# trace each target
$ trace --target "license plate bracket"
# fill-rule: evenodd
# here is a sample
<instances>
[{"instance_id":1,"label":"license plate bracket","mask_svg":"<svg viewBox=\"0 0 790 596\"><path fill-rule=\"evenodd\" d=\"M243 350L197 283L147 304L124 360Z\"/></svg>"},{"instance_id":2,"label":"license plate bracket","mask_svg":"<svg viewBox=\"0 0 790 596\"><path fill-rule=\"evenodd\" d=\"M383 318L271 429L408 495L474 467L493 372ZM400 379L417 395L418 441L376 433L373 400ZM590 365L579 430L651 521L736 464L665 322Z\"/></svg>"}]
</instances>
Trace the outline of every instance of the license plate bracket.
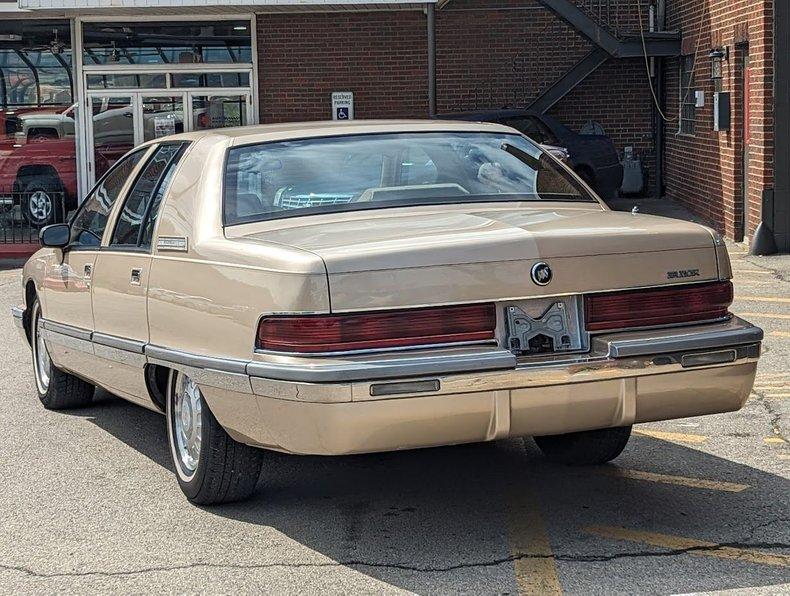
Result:
<instances>
[{"instance_id":1,"label":"license plate bracket","mask_svg":"<svg viewBox=\"0 0 790 596\"><path fill-rule=\"evenodd\" d=\"M577 298L572 296L559 298L542 299L506 305L505 310L505 318L507 334L507 346L515 354L521 356L575 352L586 349L586 338L581 329L581 314Z\"/></svg>"}]
</instances>

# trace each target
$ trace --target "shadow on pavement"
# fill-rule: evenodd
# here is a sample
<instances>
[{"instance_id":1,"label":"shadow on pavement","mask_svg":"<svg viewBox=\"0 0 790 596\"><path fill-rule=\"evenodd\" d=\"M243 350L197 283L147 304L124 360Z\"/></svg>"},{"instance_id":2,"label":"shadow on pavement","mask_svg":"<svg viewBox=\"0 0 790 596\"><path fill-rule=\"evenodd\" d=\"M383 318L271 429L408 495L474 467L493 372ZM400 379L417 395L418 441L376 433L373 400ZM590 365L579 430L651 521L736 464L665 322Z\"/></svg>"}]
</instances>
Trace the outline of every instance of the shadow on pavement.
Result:
<instances>
[{"instance_id":1,"label":"shadow on pavement","mask_svg":"<svg viewBox=\"0 0 790 596\"><path fill-rule=\"evenodd\" d=\"M647 592L674 593L770 586L790 581L789 568L692 555L638 543L601 538L583 530L592 525L617 526L732 545L776 554L787 553L790 545L781 543L787 532L789 482L778 476L686 447L635 435L616 466L669 474L684 475L750 485L747 490L735 493L613 478L605 473L615 466L587 469L553 466L542 459L533 445L516 440L405 452L330 458L268 454L255 497L250 501L207 509L214 515L275 528L293 540L337 562L392 585L418 593L487 591L513 575L513 557L508 545L508 515L539 506L545 519L564 589L569 592ZM78 413L161 466L172 470L166 441L164 417L101 393L95 407Z\"/></svg>"}]
</instances>

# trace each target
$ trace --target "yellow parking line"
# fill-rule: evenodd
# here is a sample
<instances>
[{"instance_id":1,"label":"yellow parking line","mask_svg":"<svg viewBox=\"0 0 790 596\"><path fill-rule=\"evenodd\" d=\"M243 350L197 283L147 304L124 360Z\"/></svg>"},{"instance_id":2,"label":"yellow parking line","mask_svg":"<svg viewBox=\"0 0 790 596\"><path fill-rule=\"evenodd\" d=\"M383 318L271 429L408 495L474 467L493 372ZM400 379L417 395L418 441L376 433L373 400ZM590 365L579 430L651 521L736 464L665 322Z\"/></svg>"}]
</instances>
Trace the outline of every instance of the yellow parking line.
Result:
<instances>
[{"instance_id":1,"label":"yellow parking line","mask_svg":"<svg viewBox=\"0 0 790 596\"><path fill-rule=\"evenodd\" d=\"M773 274L773 271L768 270L752 269L735 269L734 267L733 272L737 277L737 274L745 273L754 274L754 273L759 274L766 274L768 275Z\"/></svg>"},{"instance_id":2,"label":"yellow parking line","mask_svg":"<svg viewBox=\"0 0 790 596\"><path fill-rule=\"evenodd\" d=\"M790 337L790 332L773 331L775 332L770 332L769 335L779 337Z\"/></svg>"},{"instance_id":3,"label":"yellow parking line","mask_svg":"<svg viewBox=\"0 0 790 596\"><path fill-rule=\"evenodd\" d=\"M635 434L641 435L672 442L693 443L701 443L707 440L707 436L692 434L686 434L644 429L634 431Z\"/></svg>"},{"instance_id":4,"label":"yellow parking line","mask_svg":"<svg viewBox=\"0 0 790 596\"><path fill-rule=\"evenodd\" d=\"M777 399L786 398L790 398L790 393L767 393L764 395L766 398Z\"/></svg>"},{"instance_id":5,"label":"yellow parking line","mask_svg":"<svg viewBox=\"0 0 790 596\"><path fill-rule=\"evenodd\" d=\"M765 313L747 312L738 312L738 316L746 317L759 318L768 318L786 320L790 320L790 315L782 314Z\"/></svg>"},{"instance_id":6,"label":"yellow parking line","mask_svg":"<svg viewBox=\"0 0 790 596\"><path fill-rule=\"evenodd\" d=\"M765 302L790 303L790 298L768 297L744 296L737 296L736 300L750 301Z\"/></svg>"},{"instance_id":7,"label":"yellow parking line","mask_svg":"<svg viewBox=\"0 0 790 596\"><path fill-rule=\"evenodd\" d=\"M749 488L749 485L703 479L661 474L637 470L622 468L608 468L603 471L604 474L622 478L648 481L666 484L684 486L688 487L723 491L728 492L740 492Z\"/></svg>"},{"instance_id":8,"label":"yellow parking line","mask_svg":"<svg viewBox=\"0 0 790 596\"><path fill-rule=\"evenodd\" d=\"M515 577L520 595L533 594L544 594L561 595L562 590L557 571L556 563L546 529L545 523L540 513L540 506L538 500L529 489L512 487L509 492L506 504L510 550L514 558Z\"/></svg>"},{"instance_id":9,"label":"yellow parking line","mask_svg":"<svg viewBox=\"0 0 790 596\"><path fill-rule=\"evenodd\" d=\"M790 567L790 555L768 553L750 549L723 546L713 543L690 538L609 526L592 526L584 528L585 532L605 538L641 543L672 550L687 551L690 555L705 556L780 567Z\"/></svg>"},{"instance_id":10,"label":"yellow parking line","mask_svg":"<svg viewBox=\"0 0 790 596\"><path fill-rule=\"evenodd\" d=\"M764 438L764 442L767 444L783 444L787 442L783 439L784 438L773 436L775 437L770 437Z\"/></svg>"}]
</instances>

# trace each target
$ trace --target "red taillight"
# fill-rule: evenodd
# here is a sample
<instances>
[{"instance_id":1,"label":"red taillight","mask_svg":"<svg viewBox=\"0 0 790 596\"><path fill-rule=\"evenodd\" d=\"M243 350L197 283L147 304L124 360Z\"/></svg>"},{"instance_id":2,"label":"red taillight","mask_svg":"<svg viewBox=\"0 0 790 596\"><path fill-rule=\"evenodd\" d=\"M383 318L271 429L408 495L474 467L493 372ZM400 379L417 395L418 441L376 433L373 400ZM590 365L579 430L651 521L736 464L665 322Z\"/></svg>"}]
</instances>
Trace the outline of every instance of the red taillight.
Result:
<instances>
[{"instance_id":1,"label":"red taillight","mask_svg":"<svg viewBox=\"0 0 790 596\"><path fill-rule=\"evenodd\" d=\"M278 316L264 317L259 324L256 346L260 349L282 352L313 353L388 348L489 340L495 338L496 312L493 304L482 304L431 308L330 315L300 316Z\"/></svg>"},{"instance_id":2,"label":"red taillight","mask_svg":"<svg viewBox=\"0 0 790 596\"><path fill-rule=\"evenodd\" d=\"M585 296L585 318L587 330L592 331L652 326L717 319L726 316L733 299L733 289L730 281L640 290L595 294Z\"/></svg>"}]
</instances>

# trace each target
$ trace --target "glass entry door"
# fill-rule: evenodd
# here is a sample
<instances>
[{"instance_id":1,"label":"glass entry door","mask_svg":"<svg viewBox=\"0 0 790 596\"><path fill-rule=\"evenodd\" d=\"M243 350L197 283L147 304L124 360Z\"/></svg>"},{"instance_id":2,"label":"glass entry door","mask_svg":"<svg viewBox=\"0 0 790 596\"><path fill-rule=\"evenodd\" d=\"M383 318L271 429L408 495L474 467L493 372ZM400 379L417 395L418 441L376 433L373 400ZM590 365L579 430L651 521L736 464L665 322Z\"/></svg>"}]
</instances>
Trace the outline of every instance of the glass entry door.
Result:
<instances>
[{"instance_id":1,"label":"glass entry door","mask_svg":"<svg viewBox=\"0 0 790 596\"><path fill-rule=\"evenodd\" d=\"M214 128L223 128L249 125L251 105L249 93L228 94L230 93L209 94L201 92L189 92L189 105L191 116L190 120L191 130L202 130Z\"/></svg>"},{"instance_id":2,"label":"glass entry door","mask_svg":"<svg viewBox=\"0 0 790 596\"><path fill-rule=\"evenodd\" d=\"M248 125L252 120L252 108L251 95L248 90L206 89L183 91L170 88L157 90L111 91L88 91L87 95L90 111L88 122L88 155L91 162L88 167L88 178L91 186L123 155L132 148L144 142L182 132Z\"/></svg>"}]
</instances>

